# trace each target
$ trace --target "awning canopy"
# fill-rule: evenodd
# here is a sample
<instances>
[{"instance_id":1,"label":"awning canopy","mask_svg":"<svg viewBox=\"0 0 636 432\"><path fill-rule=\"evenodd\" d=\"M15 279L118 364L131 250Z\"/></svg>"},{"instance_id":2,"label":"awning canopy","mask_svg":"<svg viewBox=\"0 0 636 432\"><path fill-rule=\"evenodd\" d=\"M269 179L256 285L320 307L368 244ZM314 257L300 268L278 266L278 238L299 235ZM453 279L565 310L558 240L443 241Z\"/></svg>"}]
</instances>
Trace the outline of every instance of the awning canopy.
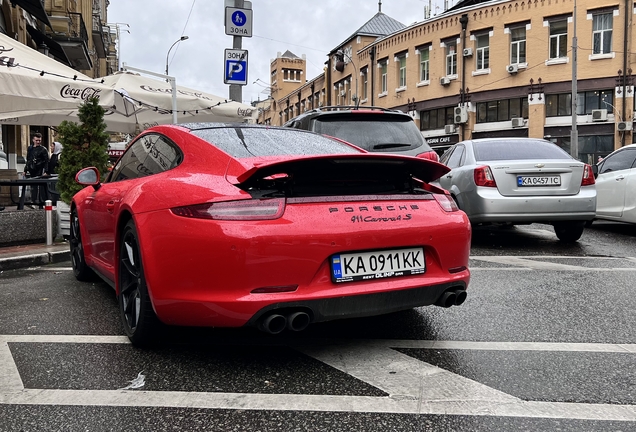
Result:
<instances>
[{"instance_id":1,"label":"awning canopy","mask_svg":"<svg viewBox=\"0 0 636 432\"><path fill-rule=\"evenodd\" d=\"M52 28L51 24L41 1L39 0L10 0L12 6L19 6L27 12L35 17L47 25Z\"/></svg>"}]
</instances>

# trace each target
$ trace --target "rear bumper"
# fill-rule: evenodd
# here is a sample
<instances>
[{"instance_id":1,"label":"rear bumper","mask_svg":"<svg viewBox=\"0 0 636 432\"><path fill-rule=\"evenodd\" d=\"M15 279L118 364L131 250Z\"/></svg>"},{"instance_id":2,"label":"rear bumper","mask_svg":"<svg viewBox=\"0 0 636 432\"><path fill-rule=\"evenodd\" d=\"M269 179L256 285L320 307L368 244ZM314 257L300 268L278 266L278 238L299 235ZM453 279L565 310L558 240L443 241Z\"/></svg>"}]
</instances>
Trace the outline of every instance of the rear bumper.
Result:
<instances>
[{"instance_id":1,"label":"rear bumper","mask_svg":"<svg viewBox=\"0 0 636 432\"><path fill-rule=\"evenodd\" d=\"M468 215L471 223L475 224L493 222L527 223L542 222L547 223L565 221L586 221L594 219L596 212L596 192L594 187L582 187L578 194L569 196L503 196L494 188L479 187L476 192L471 198L471 214Z\"/></svg>"}]
</instances>

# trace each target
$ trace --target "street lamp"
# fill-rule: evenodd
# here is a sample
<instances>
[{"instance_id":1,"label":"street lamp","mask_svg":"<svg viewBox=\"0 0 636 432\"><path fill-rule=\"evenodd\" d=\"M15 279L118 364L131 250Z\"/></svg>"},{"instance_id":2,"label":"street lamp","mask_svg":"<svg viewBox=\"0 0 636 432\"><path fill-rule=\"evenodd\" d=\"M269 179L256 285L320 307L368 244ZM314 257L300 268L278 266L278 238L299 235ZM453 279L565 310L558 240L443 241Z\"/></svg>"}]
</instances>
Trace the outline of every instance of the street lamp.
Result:
<instances>
[{"instance_id":1,"label":"street lamp","mask_svg":"<svg viewBox=\"0 0 636 432\"><path fill-rule=\"evenodd\" d=\"M170 52L175 45L180 42L188 39L190 37L186 36L181 36L180 39L174 42L168 51L166 58L166 75L169 75L168 70L168 66L169 66L168 62L169 60L169 56Z\"/></svg>"}]
</instances>

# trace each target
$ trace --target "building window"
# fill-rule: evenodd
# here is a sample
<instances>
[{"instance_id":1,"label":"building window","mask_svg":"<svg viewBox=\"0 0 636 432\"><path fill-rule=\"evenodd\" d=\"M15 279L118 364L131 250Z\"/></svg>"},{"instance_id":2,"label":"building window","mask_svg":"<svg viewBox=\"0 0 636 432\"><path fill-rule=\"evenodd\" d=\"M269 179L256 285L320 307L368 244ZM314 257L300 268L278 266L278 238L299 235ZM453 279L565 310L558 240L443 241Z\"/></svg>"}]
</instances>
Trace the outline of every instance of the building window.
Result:
<instances>
[{"instance_id":1,"label":"building window","mask_svg":"<svg viewBox=\"0 0 636 432\"><path fill-rule=\"evenodd\" d=\"M446 42L446 75L448 76L457 75L457 63L456 42L454 41L452 42Z\"/></svg>"},{"instance_id":2,"label":"building window","mask_svg":"<svg viewBox=\"0 0 636 432\"><path fill-rule=\"evenodd\" d=\"M289 81L300 82L301 80L301 70L287 69L283 69L283 80L285 81Z\"/></svg>"},{"instance_id":3,"label":"building window","mask_svg":"<svg viewBox=\"0 0 636 432\"><path fill-rule=\"evenodd\" d=\"M365 69L363 69L361 73L362 77L362 100L366 100L368 97L368 71L365 67Z\"/></svg>"},{"instance_id":4,"label":"building window","mask_svg":"<svg viewBox=\"0 0 636 432\"><path fill-rule=\"evenodd\" d=\"M606 54L611 53L612 38L613 12L606 12L608 13L596 14L593 15L593 54Z\"/></svg>"},{"instance_id":5,"label":"building window","mask_svg":"<svg viewBox=\"0 0 636 432\"><path fill-rule=\"evenodd\" d=\"M430 51L428 47L424 48L419 51L420 59L420 67L419 65L420 73L420 81L425 82L430 80L429 71L429 65Z\"/></svg>"},{"instance_id":6,"label":"building window","mask_svg":"<svg viewBox=\"0 0 636 432\"><path fill-rule=\"evenodd\" d=\"M387 92L387 76L388 60L383 60L385 61L380 62L380 85L381 93L383 94Z\"/></svg>"},{"instance_id":7,"label":"building window","mask_svg":"<svg viewBox=\"0 0 636 432\"><path fill-rule=\"evenodd\" d=\"M489 68L489 34L485 34L478 35L474 38L476 38L476 70L484 70Z\"/></svg>"},{"instance_id":8,"label":"building window","mask_svg":"<svg viewBox=\"0 0 636 432\"><path fill-rule=\"evenodd\" d=\"M511 58L510 63L515 64L526 63L526 30L525 26L521 27L513 28L510 29L511 37L511 52L510 50Z\"/></svg>"},{"instance_id":9,"label":"building window","mask_svg":"<svg viewBox=\"0 0 636 432\"><path fill-rule=\"evenodd\" d=\"M546 95L546 117L571 116L571 93L568 94Z\"/></svg>"},{"instance_id":10,"label":"building window","mask_svg":"<svg viewBox=\"0 0 636 432\"><path fill-rule=\"evenodd\" d=\"M421 130L429 130L442 129L449 124L454 124L454 107L447 107L430 110L420 112L420 126Z\"/></svg>"},{"instance_id":11,"label":"building window","mask_svg":"<svg viewBox=\"0 0 636 432\"><path fill-rule=\"evenodd\" d=\"M525 96L524 98L507 99L484 102L478 102L476 105L477 123L483 123L503 121L508 121L513 118L520 118L518 117L528 118L528 100Z\"/></svg>"},{"instance_id":12,"label":"building window","mask_svg":"<svg viewBox=\"0 0 636 432\"><path fill-rule=\"evenodd\" d=\"M549 44L549 59L567 58L567 19L549 22L550 37Z\"/></svg>"},{"instance_id":13,"label":"building window","mask_svg":"<svg viewBox=\"0 0 636 432\"><path fill-rule=\"evenodd\" d=\"M398 87L401 88L406 87L407 83L406 78L406 64L407 56L406 54L402 54L397 57L398 80Z\"/></svg>"}]
</instances>

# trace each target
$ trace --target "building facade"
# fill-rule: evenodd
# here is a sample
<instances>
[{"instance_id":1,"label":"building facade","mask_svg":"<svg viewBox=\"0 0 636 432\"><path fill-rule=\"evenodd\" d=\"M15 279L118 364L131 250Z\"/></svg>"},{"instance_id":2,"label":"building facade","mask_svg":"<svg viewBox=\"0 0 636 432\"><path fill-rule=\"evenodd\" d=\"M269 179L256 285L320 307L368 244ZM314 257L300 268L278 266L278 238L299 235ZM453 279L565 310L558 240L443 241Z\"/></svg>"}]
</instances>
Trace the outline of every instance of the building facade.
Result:
<instances>
[{"instance_id":1,"label":"building facade","mask_svg":"<svg viewBox=\"0 0 636 432\"><path fill-rule=\"evenodd\" d=\"M633 2L610 0L580 0L575 4L573 0L550 0L494 1L464 0L443 14L385 34L367 32L368 28L381 29L377 23L387 16L380 12L329 54L324 73L310 81L302 81L287 93L283 87L272 95L270 110L263 110L258 122L279 125L303 111L329 105L379 106L409 112L431 146L442 149L460 140L485 137L544 137L570 152L570 134L572 127L572 77L577 77L576 117L579 158L590 164L619 147L634 142L634 88L632 74L634 35L632 24L636 8ZM574 63L572 43L575 30L578 41ZM278 67L280 57L272 61L272 70Z\"/></svg>"},{"instance_id":2,"label":"building facade","mask_svg":"<svg viewBox=\"0 0 636 432\"><path fill-rule=\"evenodd\" d=\"M0 0L0 32L93 78L109 75L116 71L118 63L116 48L116 30L107 24L107 10L110 0ZM0 169L16 169L17 164L23 164L31 134L35 132L42 133L45 145L53 139L50 128L36 125L28 126L2 125L0 140ZM7 154L12 155L15 160L8 160Z\"/></svg>"}]
</instances>

